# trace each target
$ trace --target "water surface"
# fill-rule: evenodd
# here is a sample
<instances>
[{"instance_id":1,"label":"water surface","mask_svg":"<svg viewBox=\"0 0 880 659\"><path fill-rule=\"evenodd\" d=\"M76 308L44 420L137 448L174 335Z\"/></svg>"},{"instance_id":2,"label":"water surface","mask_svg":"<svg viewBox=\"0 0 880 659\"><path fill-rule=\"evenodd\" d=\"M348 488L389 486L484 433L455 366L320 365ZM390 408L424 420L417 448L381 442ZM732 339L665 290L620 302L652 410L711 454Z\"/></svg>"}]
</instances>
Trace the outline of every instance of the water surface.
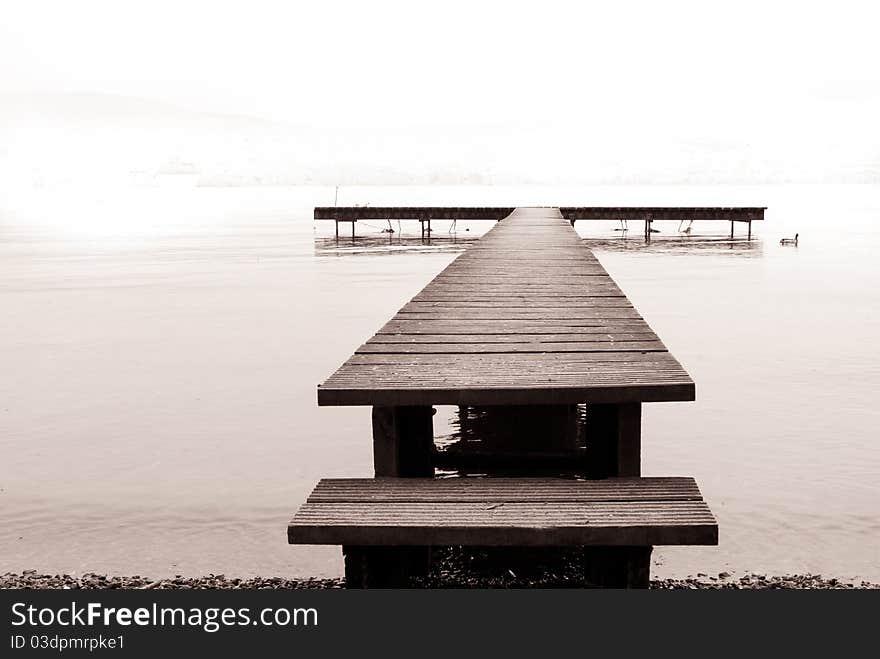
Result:
<instances>
[{"instance_id":1,"label":"water surface","mask_svg":"<svg viewBox=\"0 0 880 659\"><path fill-rule=\"evenodd\" d=\"M141 188L111 191L33 189L0 204L0 569L141 574L339 575L339 548L288 547L285 524L319 477L371 475L369 408L317 408L315 386L491 223L460 223L454 236L441 221L429 246L418 239L418 222L388 235L380 222L359 223L357 239L332 240L333 225L312 223L311 206L332 204L333 190L280 188ZM646 246L635 223L626 238L612 223L578 223L578 228L604 265L698 384L696 403L647 404L643 421L643 468L645 475L694 475L720 522L721 544L716 548L661 549L655 553L655 575L672 576L723 571L811 572L880 581L880 453L876 445L880 409L874 400L880 387L880 280L875 256L880 246L880 190L871 186L743 188L365 188L340 190L340 203L483 205L768 205L767 223L756 225L751 243L739 225L733 242L727 224L696 223L689 237L667 222ZM438 437L455 433L455 409L442 408L435 423ZM779 247L779 237L801 235L798 248Z\"/></svg>"}]
</instances>

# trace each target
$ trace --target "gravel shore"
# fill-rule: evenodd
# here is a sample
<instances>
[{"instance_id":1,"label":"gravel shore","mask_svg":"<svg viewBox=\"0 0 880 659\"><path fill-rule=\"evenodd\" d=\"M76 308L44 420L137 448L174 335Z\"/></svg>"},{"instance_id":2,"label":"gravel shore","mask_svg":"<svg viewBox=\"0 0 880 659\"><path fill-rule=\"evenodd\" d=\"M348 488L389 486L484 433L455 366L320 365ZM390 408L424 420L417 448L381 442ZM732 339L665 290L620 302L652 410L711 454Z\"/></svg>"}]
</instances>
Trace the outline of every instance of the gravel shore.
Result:
<instances>
[{"instance_id":1,"label":"gravel shore","mask_svg":"<svg viewBox=\"0 0 880 659\"><path fill-rule=\"evenodd\" d=\"M333 589L345 587L342 579L288 579L277 577L259 577L246 579L230 578L223 575L211 575L200 577L177 577L162 579L154 579L138 576L111 576L89 573L81 575L59 574L53 575L39 574L35 571L0 574L0 589ZM852 583L811 574L774 576L750 574L734 578L725 572L715 576L702 574L684 579L651 580L651 589L879 589L880 585L867 582ZM512 573L505 579L476 577L472 575L467 578L427 579L413 585L424 588L503 588L544 587L570 587L583 585L569 581L561 583L549 580L524 580Z\"/></svg>"},{"instance_id":2,"label":"gravel shore","mask_svg":"<svg viewBox=\"0 0 880 659\"><path fill-rule=\"evenodd\" d=\"M428 573L414 581L413 588L559 588L584 587L582 564L584 555L578 549L488 549L448 547L434 549L432 567ZM217 575L155 579L141 576L110 576L92 573L77 575L63 574L49 575L27 570L23 572L0 574L0 589L331 589L344 587L343 579L290 579L278 577L235 578ZM700 573L689 578L652 580L652 589L879 589L880 585L864 581L855 582L809 574L773 576L752 573L736 576L723 572L716 575Z\"/></svg>"}]
</instances>

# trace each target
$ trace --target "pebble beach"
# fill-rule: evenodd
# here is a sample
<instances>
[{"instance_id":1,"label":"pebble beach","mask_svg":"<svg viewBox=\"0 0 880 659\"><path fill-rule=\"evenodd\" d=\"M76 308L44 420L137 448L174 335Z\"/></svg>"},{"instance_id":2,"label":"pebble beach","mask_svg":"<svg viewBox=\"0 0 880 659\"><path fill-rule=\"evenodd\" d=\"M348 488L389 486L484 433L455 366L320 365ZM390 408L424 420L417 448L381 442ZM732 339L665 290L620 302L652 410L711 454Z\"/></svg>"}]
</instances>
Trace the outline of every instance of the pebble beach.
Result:
<instances>
[{"instance_id":1,"label":"pebble beach","mask_svg":"<svg viewBox=\"0 0 880 659\"><path fill-rule=\"evenodd\" d=\"M89 573L78 576L67 574L54 575L40 574L34 571L0 575L0 589L159 589L163 590L194 589L336 589L345 587L342 579L289 579L278 577L259 577L247 579L231 578L221 575L211 575L200 577L176 577L157 580L139 576L112 576ZM651 580L651 589L665 590L736 589L752 590L775 589L844 589L880 589L880 585L867 582L848 582L813 574L772 576L757 574L749 574L736 578L726 577L722 574L715 576L703 575L681 579ZM467 581L451 580L432 586L443 588L497 588L548 587L548 584L523 584L512 576L509 581L473 579ZM426 587L425 583L417 583L415 587Z\"/></svg>"}]
</instances>

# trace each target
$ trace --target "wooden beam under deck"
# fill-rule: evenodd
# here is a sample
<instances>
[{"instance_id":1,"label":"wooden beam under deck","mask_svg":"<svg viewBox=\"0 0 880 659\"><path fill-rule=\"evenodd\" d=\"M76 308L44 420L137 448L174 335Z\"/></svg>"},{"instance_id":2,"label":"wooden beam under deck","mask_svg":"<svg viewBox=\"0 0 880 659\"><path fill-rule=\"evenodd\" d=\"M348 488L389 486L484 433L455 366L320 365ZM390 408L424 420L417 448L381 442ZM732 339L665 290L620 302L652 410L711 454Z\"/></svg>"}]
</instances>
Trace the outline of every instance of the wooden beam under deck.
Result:
<instances>
[{"instance_id":1,"label":"wooden beam under deck","mask_svg":"<svg viewBox=\"0 0 880 659\"><path fill-rule=\"evenodd\" d=\"M766 207L625 207L596 206L592 207L561 207L557 209L568 221L585 220L678 221L728 221L747 222L763 220ZM484 220L499 221L510 215L515 209L511 207L392 207L349 206L345 207L315 207L313 219L353 222L360 220ZM533 209L534 210L556 211L556 208Z\"/></svg>"}]
</instances>

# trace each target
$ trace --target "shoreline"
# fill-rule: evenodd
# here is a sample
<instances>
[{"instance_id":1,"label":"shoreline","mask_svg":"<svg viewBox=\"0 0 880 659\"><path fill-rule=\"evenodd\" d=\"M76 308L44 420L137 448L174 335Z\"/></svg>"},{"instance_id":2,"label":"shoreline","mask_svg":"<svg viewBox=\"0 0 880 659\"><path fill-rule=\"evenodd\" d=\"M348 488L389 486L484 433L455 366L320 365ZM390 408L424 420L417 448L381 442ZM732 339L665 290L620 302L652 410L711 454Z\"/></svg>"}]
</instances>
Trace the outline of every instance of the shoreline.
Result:
<instances>
[{"instance_id":1,"label":"shoreline","mask_svg":"<svg viewBox=\"0 0 880 659\"><path fill-rule=\"evenodd\" d=\"M16 573L10 572L0 575L0 590L104 590L115 589L144 590L241 589L245 590L260 589L292 590L297 589L343 589L344 579L257 577L243 579L211 574L199 577L178 576L160 579L139 576L111 576L94 573L86 573L79 576L68 574L41 574L32 569ZM811 574L769 575L749 573L735 579L726 573L713 576L701 574L680 579L652 579L650 589L655 590L712 590L731 589L742 590L785 589L843 589L847 590L880 589L880 584L865 581L853 582ZM586 585L570 580L559 581L535 580L518 577L511 571L506 578L470 575L466 577L449 575L431 575L414 583L413 587L418 589L543 588L578 588Z\"/></svg>"}]
</instances>

